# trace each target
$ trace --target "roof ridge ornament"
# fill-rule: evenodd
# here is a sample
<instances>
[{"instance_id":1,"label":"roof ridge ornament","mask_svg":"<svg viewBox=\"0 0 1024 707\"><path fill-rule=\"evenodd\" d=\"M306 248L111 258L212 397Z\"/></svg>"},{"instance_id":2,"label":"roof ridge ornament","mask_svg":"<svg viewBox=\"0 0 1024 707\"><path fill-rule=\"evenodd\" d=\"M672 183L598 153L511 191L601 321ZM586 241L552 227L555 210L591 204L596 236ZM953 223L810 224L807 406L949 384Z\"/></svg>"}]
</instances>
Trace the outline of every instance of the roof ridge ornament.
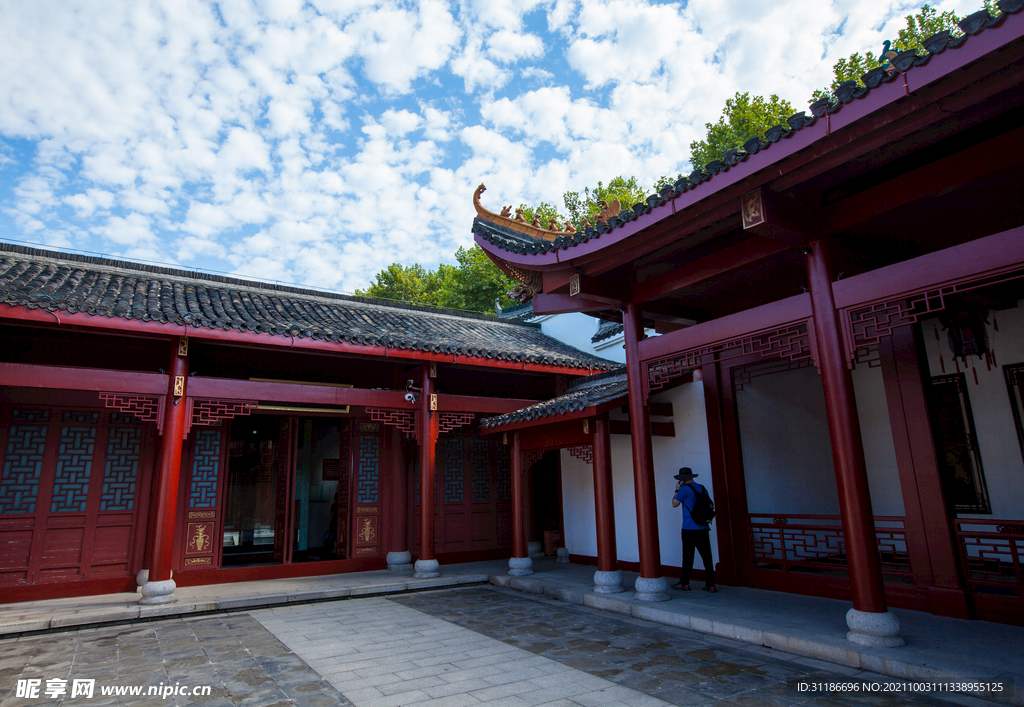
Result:
<instances>
[{"instance_id":1,"label":"roof ridge ornament","mask_svg":"<svg viewBox=\"0 0 1024 707\"><path fill-rule=\"evenodd\" d=\"M539 214L535 215L532 223L527 223L520 209L516 209L515 218L511 216L512 206L503 207L500 214L495 213L482 206L480 202L480 197L486 188L482 182L474 192L473 203L479 217L487 221L498 224L523 234L546 241L552 241L564 234L575 234L576 230L573 224L567 221L564 226L559 224L553 217L550 221L547 228L541 227Z\"/></svg>"}]
</instances>

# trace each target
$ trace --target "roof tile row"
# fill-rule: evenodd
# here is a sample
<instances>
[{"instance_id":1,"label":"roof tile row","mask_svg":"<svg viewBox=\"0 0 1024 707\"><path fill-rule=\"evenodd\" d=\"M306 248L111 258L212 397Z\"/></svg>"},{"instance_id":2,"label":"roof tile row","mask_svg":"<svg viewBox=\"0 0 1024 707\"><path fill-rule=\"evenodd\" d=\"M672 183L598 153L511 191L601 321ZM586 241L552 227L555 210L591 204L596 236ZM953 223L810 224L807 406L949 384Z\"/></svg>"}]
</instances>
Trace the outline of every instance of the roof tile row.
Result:
<instances>
[{"instance_id":1,"label":"roof tile row","mask_svg":"<svg viewBox=\"0 0 1024 707\"><path fill-rule=\"evenodd\" d=\"M502 321L491 317L275 285L98 258L47 251L0 243L0 301L6 305L84 314L115 319L187 325L199 329L219 329L456 355L597 370L615 369L620 365L578 350L543 334L536 325Z\"/></svg>"}]
</instances>

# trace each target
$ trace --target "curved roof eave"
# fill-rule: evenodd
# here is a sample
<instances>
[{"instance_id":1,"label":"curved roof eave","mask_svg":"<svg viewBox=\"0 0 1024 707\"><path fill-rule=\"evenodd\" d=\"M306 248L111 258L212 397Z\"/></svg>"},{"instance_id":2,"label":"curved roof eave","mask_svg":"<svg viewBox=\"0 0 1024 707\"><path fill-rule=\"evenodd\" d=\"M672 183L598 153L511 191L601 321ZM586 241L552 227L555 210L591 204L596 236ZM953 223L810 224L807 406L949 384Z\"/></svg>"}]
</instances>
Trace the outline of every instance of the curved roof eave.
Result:
<instances>
[{"instance_id":1,"label":"curved roof eave","mask_svg":"<svg viewBox=\"0 0 1024 707\"><path fill-rule=\"evenodd\" d=\"M474 223L474 239L490 256L524 269L539 271L559 269L558 265L577 266L669 217L693 208L732 187L743 184L742 194L778 176L771 168L802 151L821 144L821 154L826 153L843 144L840 140L825 141L837 133L886 108L913 98L915 92L1024 36L1024 2L1013 0L1000 3L1003 14L990 19L985 11L975 13L960 22L965 34L955 40L941 33L924 40L931 52L923 57L906 56L903 73L883 74L879 68L865 75L868 85L861 87L850 81L840 87L838 105L813 104L811 117L802 112L790 117L787 126L777 126L766 132L765 138L753 138L740 149L735 149L689 176L681 192L673 187L671 196L653 195L637 209L627 210L608 225L554 241L528 245L534 252L516 252L505 248L482 235ZM997 27L999 31L987 32L981 42L975 35ZM908 103L908 111L923 107Z\"/></svg>"}]
</instances>

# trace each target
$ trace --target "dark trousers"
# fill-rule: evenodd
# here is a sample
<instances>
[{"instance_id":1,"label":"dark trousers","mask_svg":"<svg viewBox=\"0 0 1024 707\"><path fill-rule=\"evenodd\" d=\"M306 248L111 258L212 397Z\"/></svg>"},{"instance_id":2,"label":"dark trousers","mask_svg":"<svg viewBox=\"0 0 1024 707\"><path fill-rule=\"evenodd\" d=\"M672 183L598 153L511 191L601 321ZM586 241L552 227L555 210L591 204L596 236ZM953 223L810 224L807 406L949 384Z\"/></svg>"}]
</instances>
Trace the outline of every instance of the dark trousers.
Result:
<instances>
[{"instance_id":1,"label":"dark trousers","mask_svg":"<svg viewBox=\"0 0 1024 707\"><path fill-rule=\"evenodd\" d=\"M683 563L681 581L683 585L688 585L693 567L695 549L699 552L705 568L706 580L706 586L715 586L715 575L710 540L710 530L692 530L682 529L681 534L683 549Z\"/></svg>"}]
</instances>

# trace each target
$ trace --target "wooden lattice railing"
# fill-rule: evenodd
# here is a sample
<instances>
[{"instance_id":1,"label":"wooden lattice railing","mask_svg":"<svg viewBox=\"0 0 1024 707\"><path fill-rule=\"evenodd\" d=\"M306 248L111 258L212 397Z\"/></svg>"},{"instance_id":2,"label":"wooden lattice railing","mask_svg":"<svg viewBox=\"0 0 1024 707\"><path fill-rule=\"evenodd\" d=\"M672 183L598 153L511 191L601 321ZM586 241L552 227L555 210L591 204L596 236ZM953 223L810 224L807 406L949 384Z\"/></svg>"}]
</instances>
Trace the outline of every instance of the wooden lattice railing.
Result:
<instances>
[{"instance_id":1,"label":"wooden lattice railing","mask_svg":"<svg viewBox=\"0 0 1024 707\"><path fill-rule=\"evenodd\" d=\"M963 565L970 590L1014 596L1024 599L1024 520L960 518L954 521Z\"/></svg>"},{"instance_id":2,"label":"wooden lattice railing","mask_svg":"<svg viewBox=\"0 0 1024 707\"><path fill-rule=\"evenodd\" d=\"M847 558L840 515L785 514L765 514L749 514L751 552L755 565L761 568L798 571L847 570ZM888 575L911 576L911 568L906 543L904 518L876 516L874 521L879 554L883 572Z\"/></svg>"}]
</instances>

